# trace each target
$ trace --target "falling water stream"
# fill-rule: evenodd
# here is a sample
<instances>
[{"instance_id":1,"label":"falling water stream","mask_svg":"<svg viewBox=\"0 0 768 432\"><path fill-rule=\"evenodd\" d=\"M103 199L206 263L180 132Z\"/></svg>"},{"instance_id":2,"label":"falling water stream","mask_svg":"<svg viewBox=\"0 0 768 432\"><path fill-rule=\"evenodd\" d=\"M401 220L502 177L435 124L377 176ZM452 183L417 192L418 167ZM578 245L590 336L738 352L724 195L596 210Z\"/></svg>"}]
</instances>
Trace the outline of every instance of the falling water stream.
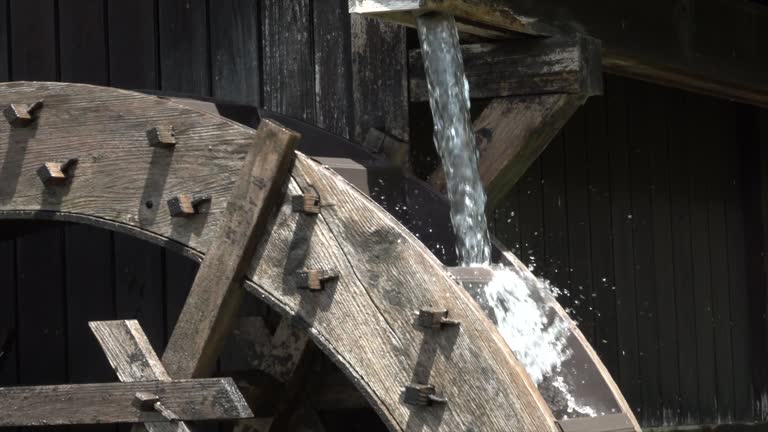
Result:
<instances>
[{"instance_id":1,"label":"falling water stream","mask_svg":"<svg viewBox=\"0 0 768 432\"><path fill-rule=\"evenodd\" d=\"M427 14L419 17L417 21L435 128L434 141L442 162L447 184L447 192L451 207L451 219L456 237L457 253L463 267L476 267L478 271L490 266L491 245L485 213L486 195L482 185L478 169L478 156L470 116L469 86L465 76L455 21L451 15ZM558 418L593 416L612 411L612 407L594 403L590 397L574 397L573 388L585 382L586 370L593 364L583 361L584 356L574 355L571 322L558 313L559 308L546 282L536 279L524 268L499 268L494 266L490 282L467 288L495 324Z\"/></svg>"}]
</instances>

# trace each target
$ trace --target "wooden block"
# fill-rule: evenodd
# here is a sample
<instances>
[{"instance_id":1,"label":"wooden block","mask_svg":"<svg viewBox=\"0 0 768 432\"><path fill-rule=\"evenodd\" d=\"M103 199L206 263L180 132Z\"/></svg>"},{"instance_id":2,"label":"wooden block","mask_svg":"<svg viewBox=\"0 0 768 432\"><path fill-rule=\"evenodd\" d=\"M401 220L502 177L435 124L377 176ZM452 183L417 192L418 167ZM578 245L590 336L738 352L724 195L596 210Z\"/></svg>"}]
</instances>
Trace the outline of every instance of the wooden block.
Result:
<instances>
[{"instance_id":1,"label":"wooden block","mask_svg":"<svg viewBox=\"0 0 768 432\"><path fill-rule=\"evenodd\" d=\"M326 282L339 278L338 272L334 270L325 270L312 269L308 270L303 270L298 272L297 275L298 280L297 283L298 288L308 289L312 291L318 291L323 289Z\"/></svg>"},{"instance_id":2,"label":"wooden block","mask_svg":"<svg viewBox=\"0 0 768 432\"><path fill-rule=\"evenodd\" d=\"M301 136L266 118L255 133L253 146L248 155L235 185L217 234L217 239L208 250L163 356L163 362L171 377L177 378L202 376L211 370L226 337L233 327L244 291L242 284L245 271L251 263L254 251L272 216L274 208L281 202L285 184L290 175L295 158L295 147Z\"/></svg>"},{"instance_id":3,"label":"wooden block","mask_svg":"<svg viewBox=\"0 0 768 432\"><path fill-rule=\"evenodd\" d=\"M410 384L405 387L404 397L404 401L406 404L420 406L427 406L438 403L447 403L446 399L437 396L435 387L432 385L414 384Z\"/></svg>"},{"instance_id":4,"label":"wooden block","mask_svg":"<svg viewBox=\"0 0 768 432\"><path fill-rule=\"evenodd\" d=\"M453 326L461 324L456 320L448 319L449 311L442 309L434 309L430 308L420 310L417 315L417 322L419 326L427 328L441 328L444 326Z\"/></svg>"},{"instance_id":5,"label":"wooden block","mask_svg":"<svg viewBox=\"0 0 768 432\"><path fill-rule=\"evenodd\" d=\"M595 417L591 417L577 418L557 421L558 426L562 432L633 432L635 429L630 418L625 414L613 414Z\"/></svg>"},{"instance_id":6,"label":"wooden block","mask_svg":"<svg viewBox=\"0 0 768 432\"><path fill-rule=\"evenodd\" d=\"M160 398L156 395L152 393L146 392L138 392L135 396L133 404L137 408L142 411L153 411L155 408L155 404L160 402Z\"/></svg>"},{"instance_id":7,"label":"wooden block","mask_svg":"<svg viewBox=\"0 0 768 432\"><path fill-rule=\"evenodd\" d=\"M320 197L318 194L311 192L307 192L300 195L294 195L292 198L292 207L294 212L301 212L305 214L313 215L320 214L321 210L321 204Z\"/></svg>"},{"instance_id":8,"label":"wooden block","mask_svg":"<svg viewBox=\"0 0 768 432\"><path fill-rule=\"evenodd\" d=\"M40 167L37 172L38 176L45 185L64 184L69 176L69 170L77 163L77 159L70 159L64 162L47 162Z\"/></svg>"},{"instance_id":9,"label":"wooden block","mask_svg":"<svg viewBox=\"0 0 768 432\"><path fill-rule=\"evenodd\" d=\"M199 195L181 194L167 201L169 212L172 217L187 217L195 215L199 213L198 205L211 200L211 195Z\"/></svg>"},{"instance_id":10,"label":"wooden block","mask_svg":"<svg viewBox=\"0 0 768 432\"><path fill-rule=\"evenodd\" d=\"M65 425L80 424L140 423L167 422L167 417L156 411L143 411L136 406L141 404L135 402L139 393L149 393L153 395L162 395L162 405L175 414L180 420L191 421L237 419L252 417L252 413L231 379L219 378L216 379L186 380L164 382L157 381L149 382L119 383L0 388L0 427ZM152 398L145 398L147 404Z\"/></svg>"},{"instance_id":11,"label":"wooden block","mask_svg":"<svg viewBox=\"0 0 768 432\"><path fill-rule=\"evenodd\" d=\"M165 148L173 148L177 143L174 127L169 125L164 125L160 126L157 126L147 131L147 136L150 146Z\"/></svg>"},{"instance_id":12,"label":"wooden block","mask_svg":"<svg viewBox=\"0 0 768 432\"><path fill-rule=\"evenodd\" d=\"M43 105L43 101L41 100L30 105L24 104L10 104L3 112L4 115L9 123L13 127L24 127L32 123L35 119L35 113L41 109Z\"/></svg>"}]
</instances>

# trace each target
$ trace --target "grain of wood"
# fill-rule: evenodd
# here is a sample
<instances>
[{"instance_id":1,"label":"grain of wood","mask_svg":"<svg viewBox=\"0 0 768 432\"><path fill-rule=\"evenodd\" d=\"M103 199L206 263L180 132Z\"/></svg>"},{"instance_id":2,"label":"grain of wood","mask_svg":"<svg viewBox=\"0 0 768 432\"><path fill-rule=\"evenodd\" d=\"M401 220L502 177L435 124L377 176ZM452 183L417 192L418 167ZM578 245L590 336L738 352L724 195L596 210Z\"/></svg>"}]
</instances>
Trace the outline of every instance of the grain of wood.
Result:
<instances>
[{"instance_id":1,"label":"grain of wood","mask_svg":"<svg viewBox=\"0 0 768 432\"><path fill-rule=\"evenodd\" d=\"M132 404L138 392L148 392L159 396L164 406L184 420L238 419L253 416L232 379L216 379L140 382L24 387L0 388L0 426L45 426L54 425L165 422L166 418L155 412L141 411Z\"/></svg>"}]
</instances>

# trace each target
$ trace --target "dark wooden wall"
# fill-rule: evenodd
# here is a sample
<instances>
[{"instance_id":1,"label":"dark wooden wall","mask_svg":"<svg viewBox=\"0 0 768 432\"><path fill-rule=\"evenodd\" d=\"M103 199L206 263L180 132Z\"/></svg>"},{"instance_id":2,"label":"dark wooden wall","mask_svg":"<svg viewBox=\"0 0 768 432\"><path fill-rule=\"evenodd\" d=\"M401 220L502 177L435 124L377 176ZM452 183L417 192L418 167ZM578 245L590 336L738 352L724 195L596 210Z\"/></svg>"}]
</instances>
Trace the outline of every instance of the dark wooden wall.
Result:
<instances>
[{"instance_id":1,"label":"dark wooden wall","mask_svg":"<svg viewBox=\"0 0 768 432\"><path fill-rule=\"evenodd\" d=\"M759 143L768 140L768 116L748 107L609 76L606 97L592 99L567 126L494 214L493 231L541 275L565 292L561 298L577 318L645 425L727 423L747 420L768 421L766 364L765 281L763 266L766 168ZM413 41L403 29L347 15L345 0L0 0L0 80L57 80L195 94L262 106L314 123L346 137L361 140L372 126L405 140L411 137L417 153L431 146L431 131L425 125L423 107L408 107L406 49ZM156 349L162 347L192 280L195 266L181 257L121 235L76 225L5 223L0 224L0 326L18 329L17 349L0 360L0 384L30 384L113 379L84 323L93 319L140 317Z\"/></svg>"}]
</instances>

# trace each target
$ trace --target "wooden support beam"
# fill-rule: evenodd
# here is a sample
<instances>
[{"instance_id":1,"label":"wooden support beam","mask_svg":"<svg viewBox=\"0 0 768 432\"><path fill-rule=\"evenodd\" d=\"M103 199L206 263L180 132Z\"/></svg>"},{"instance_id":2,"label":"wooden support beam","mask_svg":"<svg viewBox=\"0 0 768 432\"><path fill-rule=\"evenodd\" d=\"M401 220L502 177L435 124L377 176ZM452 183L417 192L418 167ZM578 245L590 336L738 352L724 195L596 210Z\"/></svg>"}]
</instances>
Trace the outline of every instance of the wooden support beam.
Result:
<instances>
[{"instance_id":1,"label":"wooden support beam","mask_svg":"<svg viewBox=\"0 0 768 432\"><path fill-rule=\"evenodd\" d=\"M485 109L473 125L478 140L479 160L479 171L488 196L487 208L492 209L525 172L578 108L586 100L586 96L565 94L512 97L495 99ZM444 192L446 187L444 173L441 165L430 178L430 182L438 190Z\"/></svg>"},{"instance_id":2,"label":"wooden support beam","mask_svg":"<svg viewBox=\"0 0 768 432\"><path fill-rule=\"evenodd\" d=\"M106 355L109 362L121 382L162 381L171 381L170 377L155 352L138 322L134 320L121 320L119 321L112 321L90 322L89 325ZM134 425L133 432L142 432L146 429L150 432L190 432L185 422L169 422L165 423L147 423L142 426Z\"/></svg>"},{"instance_id":3,"label":"wooden support beam","mask_svg":"<svg viewBox=\"0 0 768 432\"><path fill-rule=\"evenodd\" d=\"M590 37L576 34L568 36L539 39L521 39L489 43L462 45L462 54L471 98L491 98L522 95L559 93L578 94L589 96L603 94L603 81L599 41ZM429 96L421 50L413 50L409 55L410 87L410 98L412 102L429 101Z\"/></svg>"},{"instance_id":4,"label":"wooden support beam","mask_svg":"<svg viewBox=\"0 0 768 432\"><path fill-rule=\"evenodd\" d=\"M232 328L244 291L242 285L245 272L251 261L253 253L275 208L281 198L295 158L295 146L301 136L269 120L263 120L254 138L254 145L247 158L235 185L218 233L217 239L208 251L197 275L163 357L163 362L171 377L176 378L202 376L209 372L214 364L226 336Z\"/></svg>"},{"instance_id":5,"label":"wooden support beam","mask_svg":"<svg viewBox=\"0 0 768 432\"><path fill-rule=\"evenodd\" d=\"M0 427L65 425L78 424L140 423L168 421L163 415L155 411L143 411L134 403L137 393L149 393L158 395L164 407L184 421L237 419L251 417L252 413L231 379L218 378L213 379L116 383L1 388L0 393Z\"/></svg>"}]
</instances>

